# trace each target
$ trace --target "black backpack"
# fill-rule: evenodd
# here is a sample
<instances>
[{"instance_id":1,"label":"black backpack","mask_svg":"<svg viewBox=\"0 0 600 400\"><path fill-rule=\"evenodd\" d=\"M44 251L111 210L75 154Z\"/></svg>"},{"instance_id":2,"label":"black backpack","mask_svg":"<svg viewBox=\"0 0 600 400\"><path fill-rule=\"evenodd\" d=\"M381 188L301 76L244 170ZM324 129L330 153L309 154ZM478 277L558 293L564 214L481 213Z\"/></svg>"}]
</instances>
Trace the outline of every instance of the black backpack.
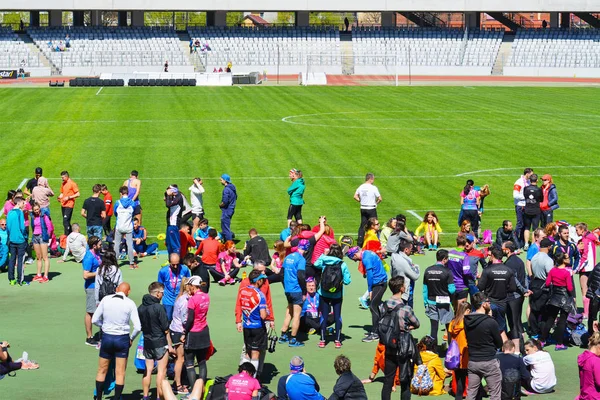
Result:
<instances>
[{"instance_id":1,"label":"black backpack","mask_svg":"<svg viewBox=\"0 0 600 400\"><path fill-rule=\"evenodd\" d=\"M342 265L343 261L341 259L335 263L331 265L327 265L324 270L321 277L321 289L323 293L328 293L332 294L341 292L343 286L343 282Z\"/></svg>"},{"instance_id":2,"label":"black backpack","mask_svg":"<svg viewBox=\"0 0 600 400\"><path fill-rule=\"evenodd\" d=\"M117 286L119 285L114 281L116 273L112 275L108 275L104 276L99 288L99 293L98 298L100 302L105 296L111 295L116 293Z\"/></svg>"},{"instance_id":3,"label":"black backpack","mask_svg":"<svg viewBox=\"0 0 600 400\"><path fill-rule=\"evenodd\" d=\"M380 313L381 317L379 321L378 332L380 342L387 347L399 350L400 348L400 337L401 333L400 329L398 311L403 306L402 302L392 309L388 308L386 303L380 304Z\"/></svg>"}]
</instances>

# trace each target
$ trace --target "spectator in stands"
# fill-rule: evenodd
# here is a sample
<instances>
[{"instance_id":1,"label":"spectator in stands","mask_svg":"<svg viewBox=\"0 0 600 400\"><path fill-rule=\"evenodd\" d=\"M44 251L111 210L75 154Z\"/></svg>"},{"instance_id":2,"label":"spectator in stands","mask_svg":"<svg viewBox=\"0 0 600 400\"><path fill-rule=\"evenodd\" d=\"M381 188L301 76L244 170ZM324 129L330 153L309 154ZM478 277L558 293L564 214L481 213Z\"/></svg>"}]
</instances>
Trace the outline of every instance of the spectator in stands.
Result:
<instances>
[{"instance_id":1,"label":"spectator in stands","mask_svg":"<svg viewBox=\"0 0 600 400\"><path fill-rule=\"evenodd\" d=\"M70 37L68 33L67 33L65 37L65 46L66 48L70 48L71 47L70 42Z\"/></svg>"},{"instance_id":2,"label":"spectator in stands","mask_svg":"<svg viewBox=\"0 0 600 400\"><path fill-rule=\"evenodd\" d=\"M78 263L82 261L86 253L87 249L87 244L85 236L80 233L80 225L75 222L72 226L72 232L67 236L66 241L66 245L64 253L62 259L57 261L58 263L65 262L70 252L73 256Z\"/></svg>"},{"instance_id":3,"label":"spectator in stands","mask_svg":"<svg viewBox=\"0 0 600 400\"><path fill-rule=\"evenodd\" d=\"M169 72L168 69L169 67L168 60L166 60L164 66L164 72L168 73Z\"/></svg>"},{"instance_id":4,"label":"spectator in stands","mask_svg":"<svg viewBox=\"0 0 600 400\"><path fill-rule=\"evenodd\" d=\"M189 45L189 49L191 55L193 51L193 46L194 42L192 38L190 38Z\"/></svg>"},{"instance_id":5,"label":"spectator in stands","mask_svg":"<svg viewBox=\"0 0 600 400\"><path fill-rule=\"evenodd\" d=\"M348 32L349 30L349 21L347 17L345 17L344 22L345 27L345 31Z\"/></svg>"}]
</instances>

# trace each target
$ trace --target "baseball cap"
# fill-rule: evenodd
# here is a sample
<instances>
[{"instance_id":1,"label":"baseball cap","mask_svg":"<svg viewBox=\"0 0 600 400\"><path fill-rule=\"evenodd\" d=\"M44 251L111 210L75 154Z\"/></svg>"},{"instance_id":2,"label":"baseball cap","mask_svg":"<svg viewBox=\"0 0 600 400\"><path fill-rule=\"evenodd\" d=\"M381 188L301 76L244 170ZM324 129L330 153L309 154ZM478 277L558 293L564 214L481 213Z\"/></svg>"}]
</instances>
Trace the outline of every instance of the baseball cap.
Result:
<instances>
[{"instance_id":1,"label":"baseball cap","mask_svg":"<svg viewBox=\"0 0 600 400\"><path fill-rule=\"evenodd\" d=\"M227 174L223 174L221 175L221 179L222 179L227 182L230 183L231 183L231 177Z\"/></svg>"},{"instance_id":2,"label":"baseball cap","mask_svg":"<svg viewBox=\"0 0 600 400\"><path fill-rule=\"evenodd\" d=\"M301 239L298 244L297 247L297 249L305 251L309 250L310 244L309 240L305 239Z\"/></svg>"},{"instance_id":3,"label":"baseball cap","mask_svg":"<svg viewBox=\"0 0 600 400\"><path fill-rule=\"evenodd\" d=\"M41 167L37 167L35 170L35 174L37 174L42 175L43 171L42 173L42 169Z\"/></svg>"},{"instance_id":4,"label":"baseball cap","mask_svg":"<svg viewBox=\"0 0 600 400\"><path fill-rule=\"evenodd\" d=\"M470 243L471 243L475 242L475 238L474 235L469 234L467 235L466 236L466 240Z\"/></svg>"},{"instance_id":5,"label":"baseball cap","mask_svg":"<svg viewBox=\"0 0 600 400\"><path fill-rule=\"evenodd\" d=\"M256 278L252 280L252 283L255 283L261 279L267 279L267 276L264 274L260 274L260 275L256 277Z\"/></svg>"},{"instance_id":6,"label":"baseball cap","mask_svg":"<svg viewBox=\"0 0 600 400\"><path fill-rule=\"evenodd\" d=\"M540 248L548 248L552 247L553 243L550 239L546 238L544 238L540 243Z\"/></svg>"},{"instance_id":7,"label":"baseball cap","mask_svg":"<svg viewBox=\"0 0 600 400\"><path fill-rule=\"evenodd\" d=\"M356 246L349 248L346 254L348 257L352 259L355 255L359 253L360 249L360 247Z\"/></svg>"},{"instance_id":8,"label":"baseball cap","mask_svg":"<svg viewBox=\"0 0 600 400\"><path fill-rule=\"evenodd\" d=\"M202 279L198 276L194 276L190 277L187 283L188 285L197 286L201 286Z\"/></svg>"}]
</instances>

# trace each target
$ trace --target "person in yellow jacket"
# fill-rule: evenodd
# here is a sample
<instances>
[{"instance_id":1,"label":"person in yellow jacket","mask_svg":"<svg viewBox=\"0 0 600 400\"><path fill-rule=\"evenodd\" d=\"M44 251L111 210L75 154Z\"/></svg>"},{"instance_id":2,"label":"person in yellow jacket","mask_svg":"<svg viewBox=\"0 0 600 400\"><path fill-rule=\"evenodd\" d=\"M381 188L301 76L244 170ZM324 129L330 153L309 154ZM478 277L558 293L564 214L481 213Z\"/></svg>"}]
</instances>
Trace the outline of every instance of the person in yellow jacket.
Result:
<instances>
[{"instance_id":1,"label":"person in yellow jacket","mask_svg":"<svg viewBox=\"0 0 600 400\"><path fill-rule=\"evenodd\" d=\"M447 376L441 359L434 351L437 347L435 339L429 336L425 336L420 341L417 346L418 347L423 364L427 366L430 375L433 382L433 389L427 394L430 396L435 396L448 393L444 389L444 382ZM418 366L416 364L414 373L416 374Z\"/></svg>"},{"instance_id":2,"label":"person in yellow jacket","mask_svg":"<svg viewBox=\"0 0 600 400\"><path fill-rule=\"evenodd\" d=\"M420 225L417 228L415 232L415 236L420 237L421 231L424 231L424 239L429 251L437 250L439 243L439 235L442 231L437 215L434 211L428 211Z\"/></svg>"}]
</instances>

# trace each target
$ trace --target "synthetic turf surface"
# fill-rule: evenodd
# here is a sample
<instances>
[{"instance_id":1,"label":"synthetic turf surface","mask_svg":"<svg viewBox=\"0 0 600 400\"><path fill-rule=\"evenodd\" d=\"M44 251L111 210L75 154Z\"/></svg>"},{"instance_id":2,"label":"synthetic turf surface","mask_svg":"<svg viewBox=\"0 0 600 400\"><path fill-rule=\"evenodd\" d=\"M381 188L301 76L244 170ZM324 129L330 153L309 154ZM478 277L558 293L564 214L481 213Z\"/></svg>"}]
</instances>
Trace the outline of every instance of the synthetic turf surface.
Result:
<instances>
[{"instance_id":1,"label":"synthetic turf surface","mask_svg":"<svg viewBox=\"0 0 600 400\"><path fill-rule=\"evenodd\" d=\"M557 184L561 208L554 216L572 222L585 221L593 227L600 223L597 207L599 166L597 88L471 88L453 87L385 88L304 88L246 87L242 88L105 88L96 96L97 89L0 89L0 144L3 160L0 172L1 192L15 187L39 165L57 193L60 170L68 170L81 187L82 197L77 203L74 221L83 222L78 210L94 183L106 183L116 199L119 187L132 168L141 171L144 224L152 236L164 231L166 210L161 195L168 184L177 183L185 190L196 175L205 179L205 209L212 226L219 227L220 175L226 171L238 188L239 200L232 227L241 239L252 225L271 240L284 227L287 204L288 169L302 168L307 182L305 220L312 223L324 213L337 233L356 232L359 208L351 197L367 171L373 172L384 200L378 209L381 221L408 209L421 216L427 209L437 210L443 230L455 233L459 193L467 178L473 178L477 184L490 183L492 194L486 200L483 227L495 230L504 218L514 219L511 186L524 167L532 165L539 174L552 173ZM52 263L52 270L62 273L49 284L22 288L9 288L4 274L0 276L0 301L3 313L0 337L12 343L13 356L25 349L43 367L38 371L20 372L17 378L4 378L0 398L89 398L93 384L98 352L84 345L83 315L84 301L80 265ZM236 333L232 314L235 288L212 288L212 303L208 321L219 353L209 363L209 375L224 375L235 370L243 339ZM351 357L356 375L365 378L370 370L375 345L360 343L364 324L370 324L369 312L357 310L356 299L365 289L366 283L356 272L344 305L344 328L349 337L341 351ZM336 378L331 364L337 351L330 345L325 350L316 349L316 337L312 337L305 348L294 350L281 346L268 359L284 374L291 355L300 354L306 358L308 370L318 377L327 396ZM556 353L550 347L558 372L559 387L553 398L575 397L578 387L576 359L579 350ZM138 303L148 283L155 278L159 262L146 259L138 271L124 271L125 279L133 284L132 298ZM125 393L140 390L140 379L130 367ZM424 327L416 333L422 337L430 327L422 312L419 282L416 306ZM281 289L274 289L278 329L283 314ZM51 202L58 233L62 231L58 202ZM370 398L379 398L380 382L368 386ZM415 260L423 267L433 263L430 255ZM454 235L442 236L443 245L452 245ZM419 220L409 215L409 225L415 227Z\"/></svg>"}]
</instances>

